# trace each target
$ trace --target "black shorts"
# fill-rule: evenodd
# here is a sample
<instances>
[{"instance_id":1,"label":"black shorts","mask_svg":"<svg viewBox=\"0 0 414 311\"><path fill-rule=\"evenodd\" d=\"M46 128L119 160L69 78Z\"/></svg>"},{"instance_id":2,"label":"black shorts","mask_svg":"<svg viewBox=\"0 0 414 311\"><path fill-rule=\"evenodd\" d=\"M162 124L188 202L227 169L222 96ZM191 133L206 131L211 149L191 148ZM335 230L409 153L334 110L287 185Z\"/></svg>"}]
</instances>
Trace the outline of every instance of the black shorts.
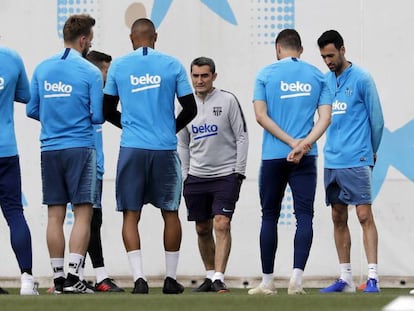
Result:
<instances>
[{"instance_id":1,"label":"black shorts","mask_svg":"<svg viewBox=\"0 0 414 311\"><path fill-rule=\"evenodd\" d=\"M201 178L190 175L187 178L184 183L184 189L183 193L187 208L188 221L205 221L212 218L216 215L223 215L228 217L231 219L234 212L236 203L239 198L241 183L238 174L234 173L223 177L205 178Z\"/></svg>"}]
</instances>

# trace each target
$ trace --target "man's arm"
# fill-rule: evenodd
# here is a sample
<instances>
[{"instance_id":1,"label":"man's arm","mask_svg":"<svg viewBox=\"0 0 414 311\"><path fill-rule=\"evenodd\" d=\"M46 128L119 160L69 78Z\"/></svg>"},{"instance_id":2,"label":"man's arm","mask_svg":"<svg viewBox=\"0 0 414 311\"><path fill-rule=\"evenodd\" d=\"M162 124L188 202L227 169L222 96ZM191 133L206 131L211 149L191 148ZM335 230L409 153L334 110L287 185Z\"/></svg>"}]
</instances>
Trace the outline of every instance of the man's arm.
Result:
<instances>
[{"instance_id":1,"label":"man's arm","mask_svg":"<svg viewBox=\"0 0 414 311\"><path fill-rule=\"evenodd\" d=\"M303 156L309 151L313 143L314 143L321 137L328 127L331 121L331 114L332 108L330 104L320 105L318 108L318 119L310 133L303 139L299 143L287 156L287 161L298 163Z\"/></svg>"},{"instance_id":2,"label":"man's arm","mask_svg":"<svg viewBox=\"0 0 414 311\"><path fill-rule=\"evenodd\" d=\"M182 129L196 116L197 112L197 107L195 99L193 94L192 93L182 97L178 97L178 100L181 106L182 106L182 110L176 118L176 133L177 133Z\"/></svg>"},{"instance_id":3,"label":"man's arm","mask_svg":"<svg viewBox=\"0 0 414 311\"><path fill-rule=\"evenodd\" d=\"M103 103L103 113L105 120L109 121L111 123L119 128L122 128L121 119L121 112L117 110L117 106L119 101L119 97L110 95L104 94Z\"/></svg>"},{"instance_id":4,"label":"man's arm","mask_svg":"<svg viewBox=\"0 0 414 311\"><path fill-rule=\"evenodd\" d=\"M296 140L289 135L284 131L268 116L267 109L267 105L265 101L259 100L254 100L254 108L256 120L261 126L275 137L284 142L292 148L294 148Z\"/></svg>"}]
</instances>

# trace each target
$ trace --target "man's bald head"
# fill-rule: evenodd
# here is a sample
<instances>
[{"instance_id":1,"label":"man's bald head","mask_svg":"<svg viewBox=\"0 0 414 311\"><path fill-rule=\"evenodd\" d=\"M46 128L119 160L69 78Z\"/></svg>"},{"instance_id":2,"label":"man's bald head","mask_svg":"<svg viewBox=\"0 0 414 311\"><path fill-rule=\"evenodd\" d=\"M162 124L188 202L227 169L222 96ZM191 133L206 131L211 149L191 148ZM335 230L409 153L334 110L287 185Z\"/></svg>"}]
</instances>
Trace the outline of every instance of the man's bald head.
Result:
<instances>
[{"instance_id":1,"label":"man's bald head","mask_svg":"<svg viewBox=\"0 0 414 311\"><path fill-rule=\"evenodd\" d=\"M130 38L133 45L134 50L140 47L149 47L154 48L155 42L157 38L157 34L154 25L152 21L146 18L139 18L132 24Z\"/></svg>"}]
</instances>

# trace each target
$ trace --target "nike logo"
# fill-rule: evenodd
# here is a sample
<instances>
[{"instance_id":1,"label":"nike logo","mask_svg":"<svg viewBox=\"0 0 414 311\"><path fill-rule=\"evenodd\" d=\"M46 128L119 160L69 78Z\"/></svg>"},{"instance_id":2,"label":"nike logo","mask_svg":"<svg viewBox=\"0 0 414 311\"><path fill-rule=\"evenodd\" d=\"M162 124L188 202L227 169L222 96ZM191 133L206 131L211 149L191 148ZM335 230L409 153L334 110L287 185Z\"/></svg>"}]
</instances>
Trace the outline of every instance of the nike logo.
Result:
<instances>
[{"instance_id":1,"label":"nike logo","mask_svg":"<svg viewBox=\"0 0 414 311\"><path fill-rule=\"evenodd\" d=\"M232 212L234 211L229 209L223 208L222 211L226 213Z\"/></svg>"}]
</instances>

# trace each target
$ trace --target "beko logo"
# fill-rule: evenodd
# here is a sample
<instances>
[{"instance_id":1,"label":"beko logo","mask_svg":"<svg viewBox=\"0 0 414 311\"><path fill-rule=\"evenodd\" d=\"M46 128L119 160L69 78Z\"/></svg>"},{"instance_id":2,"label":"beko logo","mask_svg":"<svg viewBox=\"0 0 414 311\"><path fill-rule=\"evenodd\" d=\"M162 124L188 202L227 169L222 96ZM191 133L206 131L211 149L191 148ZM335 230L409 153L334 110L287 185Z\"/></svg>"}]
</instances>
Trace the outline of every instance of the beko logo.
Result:
<instances>
[{"instance_id":1,"label":"beko logo","mask_svg":"<svg viewBox=\"0 0 414 311\"><path fill-rule=\"evenodd\" d=\"M345 114L347 109L347 103L343 102L338 102L340 101L336 100L332 103L332 115L339 114Z\"/></svg>"},{"instance_id":2,"label":"beko logo","mask_svg":"<svg viewBox=\"0 0 414 311\"><path fill-rule=\"evenodd\" d=\"M71 96L71 95L73 88L70 84L65 84L61 81L55 82L57 83L52 83L45 80L44 83L44 90L47 92L53 92L44 95L45 98L56 97L64 97Z\"/></svg>"},{"instance_id":3,"label":"beko logo","mask_svg":"<svg viewBox=\"0 0 414 311\"><path fill-rule=\"evenodd\" d=\"M156 88L160 87L161 80L162 80L160 76L158 75L151 75L147 73L147 74L140 76L138 76L130 75L130 82L132 86L139 86L136 88L132 89L132 92L139 92L147 89Z\"/></svg>"},{"instance_id":4,"label":"beko logo","mask_svg":"<svg viewBox=\"0 0 414 311\"><path fill-rule=\"evenodd\" d=\"M196 135L194 139L195 140L211 136L216 136L218 133L218 126L214 124L203 124L199 126L191 125L192 131L192 133Z\"/></svg>"},{"instance_id":5,"label":"beko logo","mask_svg":"<svg viewBox=\"0 0 414 311\"><path fill-rule=\"evenodd\" d=\"M311 84L307 83L303 83L299 81L293 82L294 83L289 83L281 80L280 84L280 88L281 92L286 93L284 92L289 92L289 94L281 95L280 97L281 99L286 98L298 97L303 96L309 96L312 90L312 88Z\"/></svg>"}]
</instances>

